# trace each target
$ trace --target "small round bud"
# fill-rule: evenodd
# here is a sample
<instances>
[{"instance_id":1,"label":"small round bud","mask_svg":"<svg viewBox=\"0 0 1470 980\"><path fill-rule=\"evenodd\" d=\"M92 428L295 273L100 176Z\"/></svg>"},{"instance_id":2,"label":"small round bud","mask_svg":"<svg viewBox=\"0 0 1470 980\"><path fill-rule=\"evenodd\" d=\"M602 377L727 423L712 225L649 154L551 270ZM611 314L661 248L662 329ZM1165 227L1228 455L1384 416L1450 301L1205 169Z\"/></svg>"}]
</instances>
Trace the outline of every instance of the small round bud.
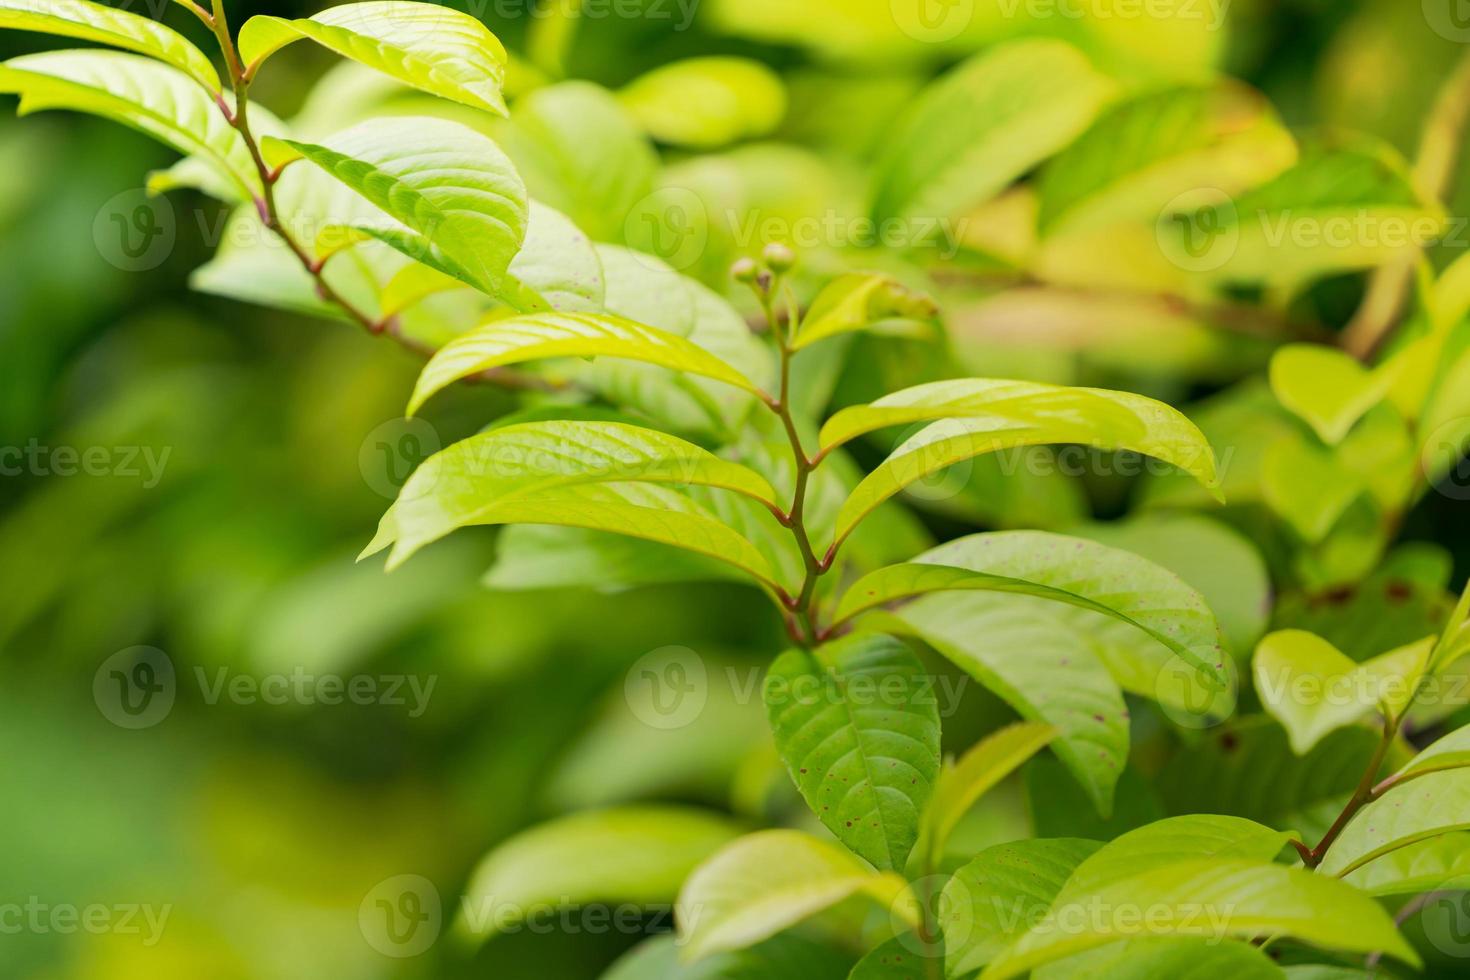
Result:
<instances>
[{"instance_id":1,"label":"small round bud","mask_svg":"<svg viewBox=\"0 0 1470 980\"><path fill-rule=\"evenodd\" d=\"M771 243L766 246L763 252L764 259L774 273L779 275L788 272L796 264L796 256L792 249L782 243Z\"/></svg>"},{"instance_id":2,"label":"small round bud","mask_svg":"<svg viewBox=\"0 0 1470 980\"><path fill-rule=\"evenodd\" d=\"M738 260L732 265L731 274L735 280L742 283L750 283L755 281L759 271L758 267L753 259L746 257Z\"/></svg>"}]
</instances>

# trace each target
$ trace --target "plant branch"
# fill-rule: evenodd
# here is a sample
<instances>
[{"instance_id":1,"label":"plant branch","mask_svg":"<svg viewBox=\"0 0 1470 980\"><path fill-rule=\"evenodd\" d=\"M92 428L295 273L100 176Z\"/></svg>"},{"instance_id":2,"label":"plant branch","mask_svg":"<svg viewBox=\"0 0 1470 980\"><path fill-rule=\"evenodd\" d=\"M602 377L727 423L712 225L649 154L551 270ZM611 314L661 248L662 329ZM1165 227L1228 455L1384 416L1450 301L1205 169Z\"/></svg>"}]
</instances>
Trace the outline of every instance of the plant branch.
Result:
<instances>
[{"instance_id":1,"label":"plant branch","mask_svg":"<svg viewBox=\"0 0 1470 980\"><path fill-rule=\"evenodd\" d=\"M339 309L373 336L389 336L401 346L426 358L434 354L436 348L403 334L399 317L375 318L341 294L325 277L323 260L316 257L297 239L284 222L276 199L275 188L282 171L267 165L249 119L249 94L252 78L241 61L230 31L222 0L212 0L212 15L190 5L215 35L225 60L234 99L233 108L222 95L215 100L227 121L240 135L247 148L258 174L262 190L254 201L263 225L281 241L311 278L317 293L325 301ZM547 380L497 368L471 376L464 380L493 383L511 389L534 390L556 390L561 386Z\"/></svg>"},{"instance_id":2,"label":"plant branch","mask_svg":"<svg viewBox=\"0 0 1470 980\"><path fill-rule=\"evenodd\" d=\"M1317 846L1303 853L1303 859L1307 866L1314 869L1319 866L1328 850L1362 808L1374 799L1374 790L1378 773L1396 737L1399 725L1397 719L1385 718L1382 738L1362 778L1347 804Z\"/></svg>"}]
</instances>

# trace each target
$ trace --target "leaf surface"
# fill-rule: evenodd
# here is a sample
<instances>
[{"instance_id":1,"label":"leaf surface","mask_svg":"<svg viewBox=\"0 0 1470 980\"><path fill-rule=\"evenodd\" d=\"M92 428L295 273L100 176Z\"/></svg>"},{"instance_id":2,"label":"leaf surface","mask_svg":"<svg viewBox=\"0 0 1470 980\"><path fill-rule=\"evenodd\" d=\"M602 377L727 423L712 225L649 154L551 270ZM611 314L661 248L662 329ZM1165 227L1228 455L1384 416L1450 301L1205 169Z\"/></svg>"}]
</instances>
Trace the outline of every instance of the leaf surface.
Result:
<instances>
[{"instance_id":1,"label":"leaf surface","mask_svg":"<svg viewBox=\"0 0 1470 980\"><path fill-rule=\"evenodd\" d=\"M220 78L207 56L182 35L158 21L127 11L84 0L0 0L0 28L33 31L96 42L154 57L178 69L196 80L211 93L220 93Z\"/></svg>"}]
</instances>

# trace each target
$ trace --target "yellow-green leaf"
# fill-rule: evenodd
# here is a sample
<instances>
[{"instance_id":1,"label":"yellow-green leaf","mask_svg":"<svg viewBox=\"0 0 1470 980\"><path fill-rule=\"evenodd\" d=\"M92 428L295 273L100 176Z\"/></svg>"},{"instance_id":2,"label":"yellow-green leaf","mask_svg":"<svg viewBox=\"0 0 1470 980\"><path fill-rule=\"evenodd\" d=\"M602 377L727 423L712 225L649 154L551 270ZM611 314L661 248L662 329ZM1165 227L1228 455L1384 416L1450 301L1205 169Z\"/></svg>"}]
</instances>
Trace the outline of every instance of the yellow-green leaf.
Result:
<instances>
[{"instance_id":1,"label":"yellow-green leaf","mask_svg":"<svg viewBox=\"0 0 1470 980\"><path fill-rule=\"evenodd\" d=\"M637 78L618 94L621 102L650 136L663 143L700 149L713 149L735 142L769 135L780 123L786 111L786 91L780 76L759 62L738 57L699 57L669 63Z\"/></svg>"},{"instance_id":2,"label":"yellow-green leaf","mask_svg":"<svg viewBox=\"0 0 1470 980\"><path fill-rule=\"evenodd\" d=\"M938 307L930 297L910 290L892 277L880 274L852 273L841 276L826 285L813 301L790 345L793 350L798 350L824 339L844 333L869 329L891 321L932 321L938 314Z\"/></svg>"}]
</instances>

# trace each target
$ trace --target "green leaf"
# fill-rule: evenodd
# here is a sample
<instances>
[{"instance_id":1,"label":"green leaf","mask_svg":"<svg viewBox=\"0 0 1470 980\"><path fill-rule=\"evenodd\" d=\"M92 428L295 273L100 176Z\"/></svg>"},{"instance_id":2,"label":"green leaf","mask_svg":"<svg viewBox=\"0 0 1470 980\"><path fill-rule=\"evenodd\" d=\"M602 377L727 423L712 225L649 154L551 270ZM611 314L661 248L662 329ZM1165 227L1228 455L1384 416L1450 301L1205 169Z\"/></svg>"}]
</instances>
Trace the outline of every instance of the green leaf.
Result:
<instances>
[{"instance_id":1,"label":"green leaf","mask_svg":"<svg viewBox=\"0 0 1470 980\"><path fill-rule=\"evenodd\" d=\"M826 422L819 435L822 454L863 434L892 426L939 420L907 440L857 486L838 516L836 539L839 543L872 508L923 477L974 456L1018 447L1058 443L1078 443L1108 450L1129 450L1158 458L1187 472L1211 488L1217 479L1213 452L1199 429L1182 414L1157 401L1130 393L1001 380L964 379L929 383L890 394L870 404L843 409Z\"/></svg>"},{"instance_id":2,"label":"green leaf","mask_svg":"<svg viewBox=\"0 0 1470 980\"><path fill-rule=\"evenodd\" d=\"M263 142L269 158L278 167L298 153L356 191L432 245L431 255L442 255L448 271L488 293L495 294L526 235L529 207L525 187L509 160L490 139L463 125L438 118L409 116L374 119L337 134L319 144L287 139ZM406 247L398 241L388 241L413 259L425 259L426 246Z\"/></svg>"},{"instance_id":3,"label":"green leaf","mask_svg":"<svg viewBox=\"0 0 1470 980\"><path fill-rule=\"evenodd\" d=\"M652 192L659 161L655 151L611 93L589 82L573 81L537 89L516 102L512 120L497 129L497 135L523 175L532 195L566 214L596 241L622 240L625 222L636 204Z\"/></svg>"},{"instance_id":4,"label":"green leaf","mask_svg":"<svg viewBox=\"0 0 1470 980\"><path fill-rule=\"evenodd\" d=\"M707 377L765 398L755 384L717 357L686 339L612 315L547 314L489 321L448 343L435 354L420 376L407 411L413 414L434 394L458 380L497 367L551 358L594 357L624 358Z\"/></svg>"},{"instance_id":5,"label":"green leaf","mask_svg":"<svg viewBox=\"0 0 1470 980\"><path fill-rule=\"evenodd\" d=\"M153 19L85 0L0 0L0 28L34 31L97 42L151 56L171 65L193 78L214 95L222 91L219 77L207 56L179 33Z\"/></svg>"},{"instance_id":6,"label":"green leaf","mask_svg":"<svg viewBox=\"0 0 1470 980\"><path fill-rule=\"evenodd\" d=\"M1345 876L1384 855L1424 840L1458 831L1470 830L1470 770L1455 769L1428 772L1406 784L1389 790L1373 802L1362 808L1328 850L1318 870L1325 874Z\"/></svg>"},{"instance_id":7,"label":"green leaf","mask_svg":"<svg viewBox=\"0 0 1470 980\"><path fill-rule=\"evenodd\" d=\"M919 909L905 881L896 874L874 872L839 847L793 830L768 830L746 836L725 847L693 872L679 896L679 934L689 961L725 951L751 946L857 894L872 899L901 921L917 926Z\"/></svg>"},{"instance_id":8,"label":"green leaf","mask_svg":"<svg viewBox=\"0 0 1470 980\"><path fill-rule=\"evenodd\" d=\"M1304 148L1296 165L1270 181L1232 200L1210 201L1206 207L1182 207L1161 217L1157 231L1158 243L1167 259L1184 269L1207 274L1218 281L1251 282L1288 286L1328 275L1376 267L1411 255L1444 232L1443 210L1418 194L1405 164L1391 148L1359 137L1338 145L1319 141Z\"/></svg>"},{"instance_id":9,"label":"green leaf","mask_svg":"<svg viewBox=\"0 0 1470 980\"><path fill-rule=\"evenodd\" d=\"M946 973L951 976L964 976L989 963L1033 924L1041 920L1074 870L1101 846L1097 842L1075 839L1028 839L994 846L980 852L973 860L958 870L944 887L941 897L941 924L946 940Z\"/></svg>"},{"instance_id":10,"label":"green leaf","mask_svg":"<svg viewBox=\"0 0 1470 980\"><path fill-rule=\"evenodd\" d=\"M874 634L858 634L820 648L816 657L802 650L789 650L772 664L762 690L777 748L792 778L816 816L837 838L880 870L902 872L918 838L920 821L940 772L940 723L937 700L921 661L898 640Z\"/></svg>"},{"instance_id":11,"label":"green leaf","mask_svg":"<svg viewBox=\"0 0 1470 980\"><path fill-rule=\"evenodd\" d=\"M332 6L308 19L291 20L272 16L253 16L239 32L239 55L253 76L264 60L285 46L305 38L412 87L478 109L506 115L502 92L508 56L498 39L474 17L449 7L409 0L380 0Z\"/></svg>"},{"instance_id":12,"label":"green leaf","mask_svg":"<svg viewBox=\"0 0 1470 980\"><path fill-rule=\"evenodd\" d=\"M462 915L457 927L467 935L483 939L516 923L506 920L505 911L545 902L662 904L672 902L688 876L702 862L738 836L738 827L721 815L684 807L642 806L587 812L554 820L510 838L488 854L474 871L464 894Z\"/></svg>"},{"instance_id":13,"label":"green leaf","mask_svg":"<svg viewBox=\"0 0 1470 980\"><path fill-rule=\"evenodd\" d=\"M1037 596L1106 615L1140 629L1175 653L1218 689L1229 686L1219 626L1200 594L1169 571L1135 555L1092 542L1046 532L1018 531L971 535L942 545L906 563L877 570L853 585L842 597L834 620L841 623L865 611L899 600L938 591L991 591Z\"/></svg>"},{"instance_id":14,"label":"green leaf","mask_svg":"<svg viewBox=\"0 0 1470 980\"><path fill-rule=\"evenodd\" d=\"M525 240L508 267L509 278L532 293L533 302L526 304L523 293L517 307L528 305L536 311L577 312L594 312L604 309L609 283L597 250L585 233L567 216L545 204L531 200Z\"/></svg>"},{"instance_id":15,"label":"green leaf","mask_svg":"<svg viewBox=\"0 0 1470 980\"><path fill-rule=\"evenodd\" d=\"M1284 406L1310 424L1325 443L1338 445L1360 418L1386 397L1394 379L1391 372L1380 370L1370 371L1349 355L1335 348L1312 344L1291 344L1278 349L1271 359L1270 384L1275 395Z\"/></svg>"},{"instance_id":16,"label":"green leaf","mask_svg":"<svg viewBox=\"0 0 1470 980\"><path fill-rule=\"evenodd\" d=\"M1403 647L1359 665L1322 638L1302 630L1280 630L1266 636L1256 650L1253 665L1257 693L1267 711L1279 720L1289 733L1293 751L1304 756L1329 733L1357 722L1377 710L1389 717L1397 717L1406 706L1427 664L1432 638Z\"/></svg>"},{"instance_id":17,"label":"green leaf","mask_svg":"<svg viewBox=\"0 0 1470 980\"><path fill-rule=\"evenodd\" d=\"M609 421L533 422L495 429L462 441L431 457L410 477L364 554L373 554L392 543L389 568L397 567L417 550L460 527L479 524L546 523L615 531L679 546L725 560L767 582L772 577L768 565L750 543L676 491L641 485L713 486L739 493L773 507L773 488L756 473L673 436L632 425Z\"/></svg>"},{"instance_id":18,"label":"green leaf","mask_svg":"<svg viewBox=\"0 0 1470 980\"><path fill-rule=\"evenodd\" d=\"M890 632L903 630L922 639L1010 705L1023 718L1053 725L1059 733L1051 748L1078 780L1099 812L1111 812L1113 789L1126 761L1129 741L1128 710L1119 686L1103 664L1075 632L1049 615L1056 604L1028 597L978 594L943 594L923 598L874 624Z\"/></svg>"},{"instance_id":19,"label":"green leaf","mask_svg":"<svg viewBox=\"0 0 1470 980\"><path fill-rule=\"evenodd\" d=\"M1261 950L1248 944L1181 937L1148 937L1128 940L1101 947L1045 965L1032 972L1033 980L1157 980L1161 978L1186 978L1190 980L1285 980L1286 973Z\"/></svg>"},{"instance_id":20,"label":"green leaf","mask_svg":"<svg viewBox=\"0 0 1470 980\"><path fill-rule=\"evenodd\" d=\"M0 91L21 95L19 111L22 115L49 109L67 109L101 116L134 128L208 164L223 183L235 188L245 200L259 193L260 182L254 162L242 137L225 119L213 99L188 76L170 66L145 57L116 51L79 50L46 52L11 59L0 66Z\"/></svg>"},{"instance_id":21,"label":"green leaf","mask_svg":"<svg viewBox=\"0 0 1470 980\"><path fill-rule=\"evenodd\" d=\"M813 301L790 345L794 351L833 336L872 328L887 321L932 321L938 314L938 307L931 298L908 289L896 279L883 274L849 273L827 284Z\"/></svg>"},{"instance_id":22,"label":"green leaf","mask_svg":"<svg viewBox=\"0 0 1470 980\"><path fill-rule=\"evenodd\" d=\"M1457 729L1435 741L1418 754L1413 760L1395 774L1398 779L1411 775L1466 767L1470 767L1470 725Z\"/></svg>"},{"instance_id":23,"label":"green leaf","mask_svg":"<svg viewBox=\"0 0 1470 980\"><path fill-rule=\"evenodd\" d=\"M683 962L675 936L661 936L647 940L616 962L599 980L845 980L851 961L848 955L796 934L780 934L751 948L711 956L694 963Z\"/></svg>"},{"instance_id":24,"label":"green leaf","mask_svg":"<svg viewBox=\"0 0 1470 980\"><path fill-rule=\"evenodd\" d=\"M1048 163L1038 183L1040 228L1045 235L1099 232L1126 221L1152 223L1173 198L1203 186L1217 187L1234 195L1290 166L1295 156L1295 144L1262 96L1241 84L1229 82L1219 85L1182 87L1147 93L1107 109L1083 136Z\"/></svg>"},{"instance_id":25,"label":"green leaf","mask_svg":"<svg viewBox=\"0 0 1470 980\"><path fill-rule=\"evenodd\" d=\"M619 93L618 99L649 135L660 142L677 146L708 150L743 140L764 137L776 129L786 112L786 92L780 76L758 61L736 57L698 57L668 63L637 78Z\"/></svg>"},{"instance_id":26,"label":"green leaf","mask_svg":"<svg viewBox=\"0 0 1470 980\"><path fill-rule=\"evenodd\" d=\"M1027 40L1004 44L981 53L929 87L886 137L888 151L878 164L873 212L877 220L950 219L985 201L1073 140L1088 126L1114 88L1075 48L1055 40Z\"/></svg>"},{"instance_id":27,"label":"green leaf","mask_svg":"<svg viewBox=\"0 0 1470 980\"><path fill-rule=\"evenodd\" d=\"M960 820L974 805L979 798L1044 748L1060 733L1051 725L1028 722L1009 726L991 734L976 744L955 764L946 766L940 774L921 826L921 842L927 849L929 867L937 867L949 837Z\"/></svg>"},{"instance_id":28,"label":"green leaf","mask_svg":"<svg viewBox=\"0 0 1470 980\"><path fill-rule=\"evenodd\" d=\"M1345 881L1374 896L1410 895L1443 890L1470 890L1470 833L1450 833L1429 838L1401 848L1375 859L1343 877Z\"/></svg>"},{"instance_id":29,"label":"green leaf","mask_svg":"<svg viewBox=\"0 0 1470 980\"><path fill-rule=\"evenodd\" d=\"M1362 953L1383 952L1417 965L1418 956L1397 931L1391 918L1378 904L1350 886L1311 872L1272 863L1288 836L1267 827L1234 818L1204 815L1169 819L1121 836L1081 863L1056 898L1047 916L985 968L983 980L1005 980L1062 958L1123 939L1142 936L1177 935L1212 939L1290 936L1314 945Z\"/></svg>"}]
</instances>

